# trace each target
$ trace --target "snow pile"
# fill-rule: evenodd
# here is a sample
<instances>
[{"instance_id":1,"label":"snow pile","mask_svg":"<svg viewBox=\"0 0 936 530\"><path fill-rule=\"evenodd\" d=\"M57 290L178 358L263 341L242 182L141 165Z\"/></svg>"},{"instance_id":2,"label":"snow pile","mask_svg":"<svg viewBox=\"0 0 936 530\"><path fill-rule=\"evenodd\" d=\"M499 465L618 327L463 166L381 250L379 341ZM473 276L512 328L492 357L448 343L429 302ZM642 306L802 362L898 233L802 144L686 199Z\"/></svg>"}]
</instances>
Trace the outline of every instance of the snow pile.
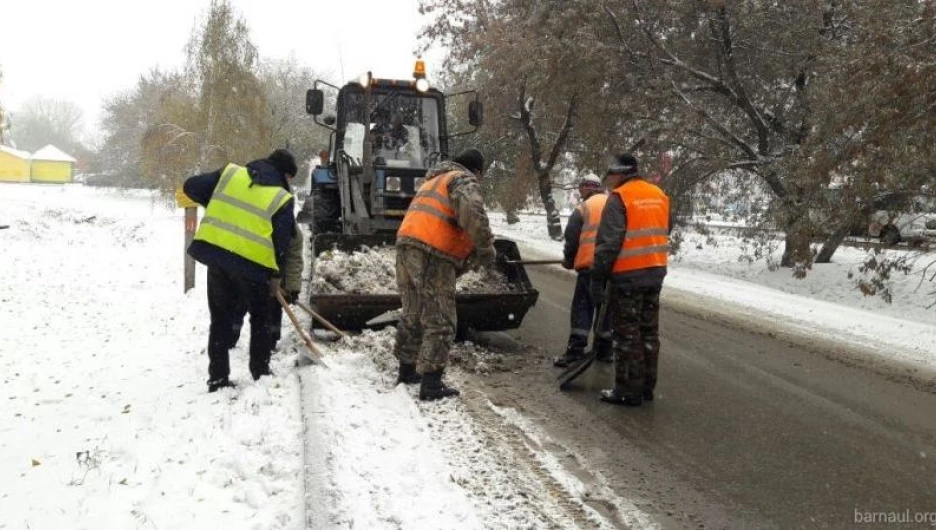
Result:
<instances>
[{"instance_id":1,"label":"snow pile","mask_svg":"<svg viewBox=\"0 0 936 530\"><path fill-rule=\"evenodd\" d=\"M397 294L396 267L396 252L393 246L365 247L357 251L349 252L333 249L322 252L314 261L314 270L311 277L310 290L315 293L328 294L361 294L380 295ZM496 294L510 291L511 287L505 275L501 271L485 270L469 270L459 277L456 284L456 290L461 293L482 294Z\"/></svg>"},{"instance_id":2,"label":"snow pile","mask_svg":"<svg viewBox=\"0 0 936 530\"><path fill-rule=\"evenodd\" d=\"M518 361L503 352L492 351L467 341L456 343L450 351L449 363L466 371L478 374L485 374L509 371L513 369L512 363Z\"/></svg>"},{"instance_id":3,"label":"snow pile","mask_svg":"<svg viewBox=\"0 0 936 530\"><path fill-rule=\"evenodd\" d=\"M456 291L463 293L471 293L475 294L490 293L496 294L510 291L512 287L509 283L505 274L499 271L487 268L476 270L470 270L458 277L456 284Z\"/></svg>"},{"instance_id":4,"label":"snow pile","mask_svg":"<svg viewBox=\"0 0 936 530\"><path fill-rule=\"evenodd\" d=\"M393 329L367 331L329 346L328 370L315 367L302 371L305 412L308 422L307 466L312 479L307 497L310 507L309 528L349 527L374 529L407 528L580 528L582 520L589 520L585 527L613 529L613 525L585 505L582 486L575 490L564 487L573 478L556 464L547 465L525 442L526 434L491 412L490 403L462 385L462 398L426 403L417 401L418 386L395 385L396 363L392 356ZM458 369L449 371L447 377L459 384ZM476 402L485 410L479 416L473 408ZM469 350L481 351L477 345L468 345Z\"/></svg>"},{"instance_id":5,"label":"snow pile","mask_svg":"<svg viewBox=\"0 0 936 530\"><path fill-rule=\"evenodd\" d=\"M354 252L346 252L335 249L326 250L315 258L310 288L312 292L327 294L347 293L360 294L393 294L397 293L395 267L395 250L393 246L366 247Z\"/></svg>"},{"instance_id":6,"label":"snow pile","mask_svg":"<svg viewBox=\"0 0 936 530\"><path fill-rule=\"evenodd\" d=\"M0 523L26 528L296 528L302 526L302 425L298 402L299 386L291 355L275 354L272 367L277 376L253 383L247 369L248 324L231 356L232 377L240 386L207 395L207 334L209 321L203 267L199 267L196 290L182 294L182 212L157 207L151 197L70 186L4 185L0 186L0 211L11 227L0 232L4 253L0 268L0 398L4 414L0 427L0 464L5 482L0 497Z\"/></svg>"},{"instance_id":7,"label":"snow pile","mask_svg":"<svg viewBox=\"0 0 936 530\"><path fill-rule=\"evenodd\" d=\"M313 367L303 372L303 386L309 437L307 449L309 471L318 478L307 497L310 508L310 527L366 528L370 529L425 528L430 520L432 528L473 529L482 527L464 491L450 479L451 473L442 454L433 442L409 388L403 385L395 386L389 369L393 335L389 330L349 338L331 348L328 370Z\"/></svg>"}]
</instances>

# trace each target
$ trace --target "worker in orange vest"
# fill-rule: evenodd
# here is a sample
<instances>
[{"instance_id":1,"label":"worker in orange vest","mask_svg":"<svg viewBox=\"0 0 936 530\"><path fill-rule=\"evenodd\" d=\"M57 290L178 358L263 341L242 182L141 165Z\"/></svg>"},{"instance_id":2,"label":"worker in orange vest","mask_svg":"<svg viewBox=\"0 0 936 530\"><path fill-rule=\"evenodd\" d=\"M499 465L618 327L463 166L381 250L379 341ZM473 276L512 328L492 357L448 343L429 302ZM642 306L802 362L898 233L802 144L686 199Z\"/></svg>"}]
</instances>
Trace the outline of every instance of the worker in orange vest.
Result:
<instances>
[{"instance_id":1,"label":"worker in orange vest","mask_svg":"<svg viewBox=\"0 0 936 530\"><path fill-rule=\"evenodd\" d=\"M564 234L564 252L563 267L578 272L570 312L570 332L566 352L553 360L556 367L567 367L584 357L596 307L602 301L593 299L591 293L591 268L594 262L595 243L601 215L608 197L599 178L594 175L587 175L579 182L578 191L582 201L569 217ZM604 362L612 361L610 319L606 317L604 323L599 327L592 346L595 350L597 359Z\"/></svg>"},{"instance_id":2,"label":"worker in orange vest","mask_svg":"<svg viewBox=\"0 0 936 530\"><path fill-rule=\"evenodd\" d=\"M492 267L495 261L494 239L485 210L479 182L483 174L484 157L477 149L470 149L428 172L409 207L397 234L396 277L403 305L393 352L399 361L398 383L410 384L421 383L419 400L433 400L459 395L458 390L443 383L442 377L456 332L456 277L470 268Z\"/></svg>"},{"instance_id":3,"label":"worker in orange vest","mask_svg":"<svg viewBox=\"0 0 936 530\"><path fill-rule=\"evenodd\" d=\"M593 297L609 288L609 311L612 321L615 362L615 383L613 388L601 391L601 401L636 407L654 399L660 346L659 331L660 294L667 269L669 248L670 210L669 198L662 190L639 175L637 158L630 154L622 154L613 160L607 171L607 183L612 190L599 222L592 277Z\"/></svg>"}]
</instances>

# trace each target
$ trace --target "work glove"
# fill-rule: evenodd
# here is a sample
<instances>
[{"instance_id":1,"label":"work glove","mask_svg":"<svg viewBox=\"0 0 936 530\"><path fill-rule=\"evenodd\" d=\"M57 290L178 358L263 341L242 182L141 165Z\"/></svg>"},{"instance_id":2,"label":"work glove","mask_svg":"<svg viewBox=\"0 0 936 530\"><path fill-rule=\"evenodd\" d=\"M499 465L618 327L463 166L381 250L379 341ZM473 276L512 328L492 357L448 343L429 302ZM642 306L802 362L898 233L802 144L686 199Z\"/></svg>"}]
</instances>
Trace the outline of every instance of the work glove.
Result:
<instances>
[{"instance_id":1,"label":"work glove","mask_svg":"<svg viewBox=\"0 0 936 530\"><path fill-rule=\"evenodd\" d=\"M574 265L575 264L571 261L563 259L562 264L561 264L564 269L569 270L573 269Z\"/></svg>"},{"instance_id":2,"label":"work glove","mask_svg":"<svg viewBox=\"0 0 936 530\"><path fill-rule=\"evenodd\" d=\"M284 294L284 299L288 304L293 305L297 303L300 292L298 291L289 291Z\"/></svg>"},{"instance_id":3,"label":"work glove","mask_svg":"<svg viewBox=\"0 0 936 530\"><path fill-rule=\"evenodd\" d=\"M592 279L590 286L590 290L592 298L594 304L599 305L605 303L605 289L608 282L603 278Z\"/></svg>"},{"instance_id":4,"label":"work glove","mask_svg":"<svg viewBox=\"0 0 936 530\"><path fill-rule=\"evenodd\" d=\"M280 277L271 277L268 282L269 292L269 297L276 298L281 289L281 285L282 281Z\"/></svg>"}]
</instances>

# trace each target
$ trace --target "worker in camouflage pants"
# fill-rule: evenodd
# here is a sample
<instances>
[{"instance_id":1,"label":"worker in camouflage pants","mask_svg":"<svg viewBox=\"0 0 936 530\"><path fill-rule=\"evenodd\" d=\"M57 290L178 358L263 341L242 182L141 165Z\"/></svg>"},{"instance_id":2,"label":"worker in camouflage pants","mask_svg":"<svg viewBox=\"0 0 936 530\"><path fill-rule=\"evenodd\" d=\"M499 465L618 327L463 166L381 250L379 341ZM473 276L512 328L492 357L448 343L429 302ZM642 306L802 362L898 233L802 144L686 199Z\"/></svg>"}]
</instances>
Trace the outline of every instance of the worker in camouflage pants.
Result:
<instances>
[{"instance_id":1,"label":"worker in camouflage pants","mask_svg":"<svg viewBox=\"0 0 936 530\"><path fill-rule=\"evenodd\" d=\"M434 259L428 254L412 247L400 246L397 251L396 268L397 282L403 305L407 310L402 314L397 332L398 358L402 364L415 365L418 373L441 371L447 366L448 353L454 340L457 321L455 297L456 268L454 264L446 260Z\"/></svg>"},{"instance_id":2,"label":"worker in camouflage pants","mask_svg":"<svg viewBox=\"0 0 936 530\"><path fill-rule=\"evenodd\" d=\"M402 300L402 316L398 324L394 354L399 361L398 383L411 384L420 383L419 400L433 400L459 395L458 390L443 383L442 378L457 326L455 297L457 276L469 268L492 267L496 257L493 237L485 210L479 183L484 167L483 155L475 149L470 149L430 170L409 207L397 235L397 254L396 271L398 287Z\"/></svg>"},{"instance_id":3,"label":"worker in camouflage pants","mask_svg":"<svg viewBox=\"0 0 936 530\"><path fill-rule=\"evenodd\" d=\"M611 314L615 363L615 379L613 388L603 390L599 399L609 403L628 406L639 406L654 399L654 392L658 379L657 367L660 351L659 326L660 295L667 270L671 221L669 198L663 190L639 174L637 158L625 152L614 159L609 165L606 180L612 190L603 210L597 232L592 279L593 297L597 299L610 286L610 302L608 308Z\"/></svg>"},{"instance_id":4,"label":"worker in camouflage pants","mask_svg":"<svg viewBox=\"0 0 936 530\"><path fill-rule=\"evenodd\" d=\"M660 349L659 324L660 295L662 286L629 287L617 286L611 299L609 309L613 320L614 348L617 359L615 366L615 380L621 384L620 389L622 395L639 396L644 400L652 400L653 392L657 382L657 369Z\"/></svg>"}]
</instances>

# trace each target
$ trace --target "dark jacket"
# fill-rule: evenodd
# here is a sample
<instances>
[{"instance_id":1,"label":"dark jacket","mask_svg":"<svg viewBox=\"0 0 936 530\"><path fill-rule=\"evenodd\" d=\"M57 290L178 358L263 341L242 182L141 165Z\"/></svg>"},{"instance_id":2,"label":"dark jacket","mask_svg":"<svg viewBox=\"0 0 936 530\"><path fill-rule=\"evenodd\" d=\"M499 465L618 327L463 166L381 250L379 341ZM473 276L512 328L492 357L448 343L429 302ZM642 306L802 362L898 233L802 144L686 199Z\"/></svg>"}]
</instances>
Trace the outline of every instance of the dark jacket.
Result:
<instances>
[{"instance_id":1,"label":"dark jacket","mask_svg":"<svg viewBox=\"0 0 936 530\"><path fill-rule=\"evenodd\" d=\"M274 271L207 242L195 240L189 247L188 252L193 258L209 267L221 267L232 273L257 282L264 282L274 275ZM276 260L281 274L286 264L286 257L291 241L295 234L294 199L290 200L272 216L273 231L272 236ZM190 177L184 183L183 189L186 195L206 208L219 181L224 168L215 171ZM261 159L246 164L248 172L254 184L281 187L290 191L288 181L267 160Z\"/></svg>"},{"instance_id":2,"label":"dark jacket","mask_svg":"<svg viewBox=\"0 0 936 530\"><path fill-rule=\"evenodd\" d=\"M617 193L611 193L602 214L597 234L595 260L592 270L593 282L603 282L610 278L614 280L616 284L638 287L649 287L661 285L667 271L666 267L655 267L634 271L629 271L612 275L613 266L622 247L627 227L627 218L625 205Z\"/></svg>"},{"instance_id":3,"label":"dark jacket","mask_svg":"<svg viewBox=\"0 0 936 530\"><path fill-rule=\"evenodd\" d=\"M581 233L584 224L584 220L578 207L573 211L568 220L564 235L563 266L568 269L573 268L575 257L578 251Z\"/></svg>"}]
</instances>

